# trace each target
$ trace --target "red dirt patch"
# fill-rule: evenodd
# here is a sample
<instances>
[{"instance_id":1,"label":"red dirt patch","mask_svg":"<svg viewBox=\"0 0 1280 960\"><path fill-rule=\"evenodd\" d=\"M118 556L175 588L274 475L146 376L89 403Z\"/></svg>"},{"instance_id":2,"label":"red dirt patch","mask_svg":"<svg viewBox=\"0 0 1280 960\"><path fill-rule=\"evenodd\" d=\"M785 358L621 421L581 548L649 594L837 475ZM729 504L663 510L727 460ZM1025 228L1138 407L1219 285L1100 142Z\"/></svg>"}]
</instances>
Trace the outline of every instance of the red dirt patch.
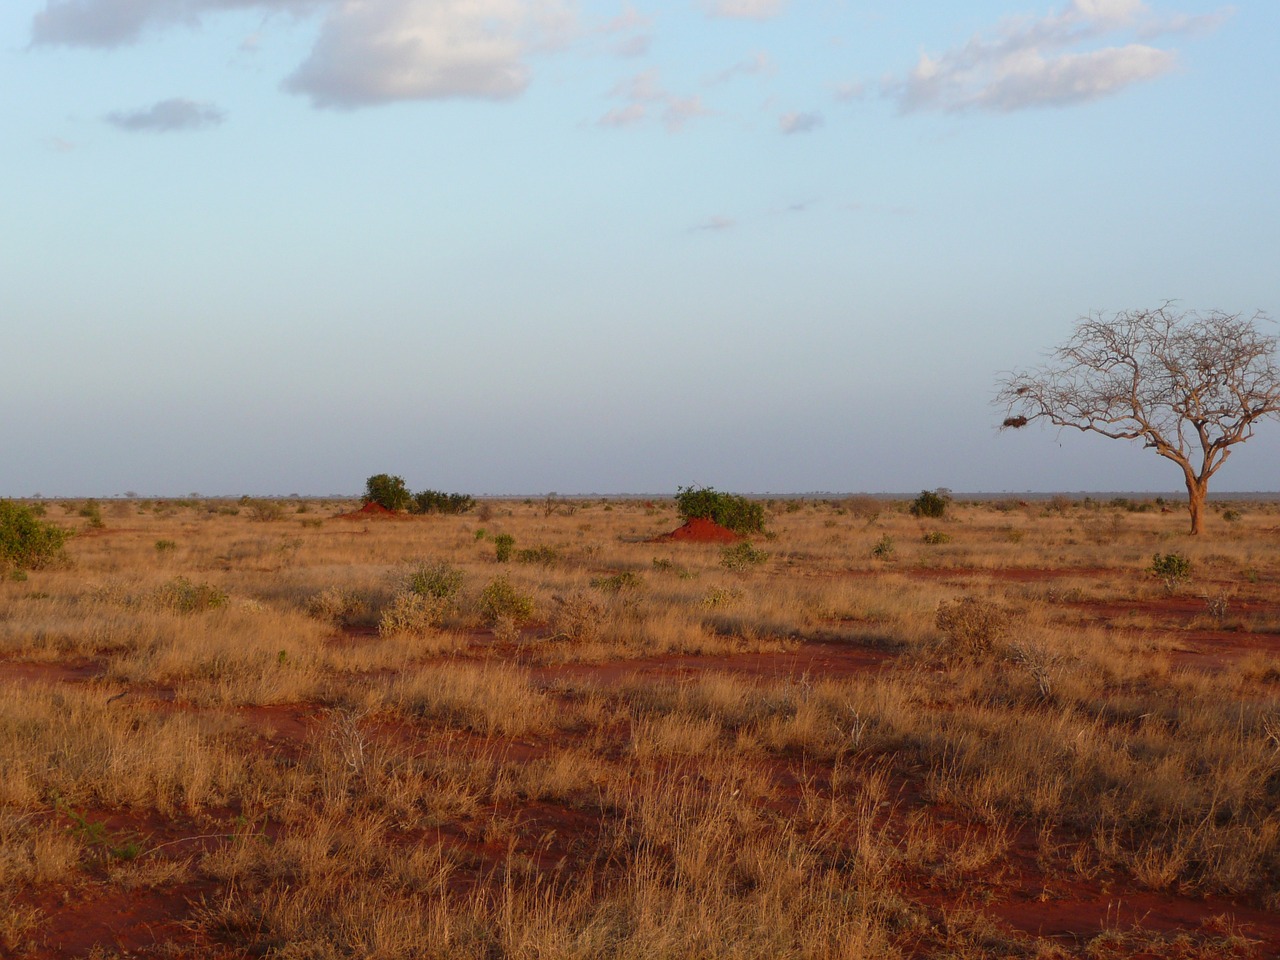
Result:
<instances>
[{"instance_id":1,"label":"red dirt patch","mask_svg":"<svg viewBox=\"0 0 1280 960\"><path fill-rule=\"evenodd\" d=\"M371 501L357 510L335 516L335 519L354 520L387 519L409 519L404 515L388 509L379 504Z\"/></svg>"},{"instance_id":2,"label":"red dirt patch","mask_svg":"<svg viewBox=\"0 0 1280 960\"><path fill-rule=\"evenodd\" d=\"M709 519L703 518L693 518L673 532L653 538L650 542L688 542L711 543L731 543L741 539L739 535Z\"/></svg>"}]
</instances>

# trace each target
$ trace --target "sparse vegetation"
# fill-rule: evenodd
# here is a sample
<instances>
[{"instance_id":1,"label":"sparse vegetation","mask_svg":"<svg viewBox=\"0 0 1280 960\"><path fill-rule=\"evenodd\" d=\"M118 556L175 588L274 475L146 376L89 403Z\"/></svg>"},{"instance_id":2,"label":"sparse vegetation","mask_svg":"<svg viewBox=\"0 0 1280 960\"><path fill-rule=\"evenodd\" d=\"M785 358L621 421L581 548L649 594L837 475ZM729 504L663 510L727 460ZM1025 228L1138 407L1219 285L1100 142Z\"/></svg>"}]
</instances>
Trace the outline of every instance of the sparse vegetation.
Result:
<instances>
[{"instance_id":1,"label":"sparse vegetation","mask_svg":"<svg viewBox=\"0 0 1280 960\"><path fill-rule=\"evenodd\" d=\"M723 563L756 547L650 542L672 511L626 500L550 511L540 500L487 502L512 544L553 544L557 560L496 568L469 515L412 522L267 526L208 501L139 512L101 536L74 537L28 581L0 580L0 952L45 957L146 955L163 935L165 956L419 957L918 958L1113 960L1136 955L1262 960L1280 939L1280 837L1273 786L1280 767L1280 563L1272 547L1280 506L1252 501L1213 547L1150 554L1180 532L1176 516L1104 503L951 503L946 550L931 548L927 526L898 505L878 510L875 532L843 502L779 500L771 512L768 565ZM1196 587L1171 598L1160 588L1174 555L1196 572ZM1037 934L1047 914L1063 936ZM893 564L871 553L881 537Z\"/></svg>"},{"instance_id":2,"label":"sparse vegetation","mask_svg":"<svg viewBox=\"0 0 1280 960\"><path fill-rule=\"evenodd\" d=\"M675 499L679 516L685 520L698 519L707 519L744 536L764 532L764 505L741 496L719 492L710 487L680 487Z\"/></svg>"},{"instance_id":3,"label":"sparse vegetation","mask_svg":"<svg viewBox=\"0 0 1280 960\"><path fill-rule=\"evenodd\" d=\"M0 500L0 572L37 569L60 562L64 556L63 549L70 532L51 523L40 520L31 509L10 500Z\"/></svg>"}]
</instances>

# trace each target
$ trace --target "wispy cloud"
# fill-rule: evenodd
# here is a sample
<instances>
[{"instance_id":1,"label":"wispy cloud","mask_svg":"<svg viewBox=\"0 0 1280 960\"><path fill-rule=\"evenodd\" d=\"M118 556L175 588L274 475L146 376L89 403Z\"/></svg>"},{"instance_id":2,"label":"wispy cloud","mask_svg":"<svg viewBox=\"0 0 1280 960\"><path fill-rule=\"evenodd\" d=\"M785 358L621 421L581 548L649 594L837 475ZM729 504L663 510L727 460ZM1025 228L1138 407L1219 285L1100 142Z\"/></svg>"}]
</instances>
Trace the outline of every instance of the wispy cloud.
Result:
<instances>
[{"instance_id":1,"label":"wispy cloud","mask_svg":"<svg viewBox=\"0 0 1280 960\"><path fill-rule=\"evenodd\" d=\"M663 123L670 132L680 132L692 119L713 114L698 95L680 96L667 91L662 84L657 70L651 68L619 82L610 93L611 97L627 101L623 106L612 108L597 121L598 125L609 127L631 126L653 116L660 116Z\"/></svg>"},{"instance_id":2,"label":"wispy cloud","mask_svg":"<svg viewBox=\"0 0 1280 960\"><path fill-rule=\"evenodd\" d=\"M286 90L305 95L318 107L349 109L396 101L459 98L509 99L521 93L529 83L531 71L525 59L532 48L556 43L556 34L568 25L557 16L558 3L526 0L382 0L378 4L348 1L330 11L311 54L285 82Z\"/></svg>"},{"instance_id":3,"label":"wispy cloud","mask_svg":"<svg viewBox=\"0 0 1280 960\"><path fill-rule=\"evenodd\" d=\"M703 7L711 16L738 19L768 19L779 15L785 6L785 0L703 0Z\"/></svg>"},{"instance_id":4,"label":"wispy cloud","mask_svg":"<svg viewBox=\"0 0 1280 960\"><path fill-rule=\"evenodd\" d=\"M914 69L902 78L887 78L882 89L905 112L927 110L954 112L978 109L1005 112L1037 107L1064 106L1093 101L1171 72L1179 64L1176 52L1131 40L1213 29L1230 11L1207 17L1155 18L1142 0L1072 0L1058 12L1041 17L1015 16L1000 22L989 36L976 35L965 44L935 57L923 53Z\"/></svg>"},{"instance_id":5,"label":"wispy cloud","mask_svg":"<svg viewBox=\"0 0 1280 960\"><path fill-rule=\"evenodd\" d=\"M816 112L789 112L779 117L779 128L783 134L795 134L811 132L821 127L824 122L823 116Z\"/></svg>"},{"instance_id":6,"label":"wispy cloud","mask_svg":"<svg viewBox=\"0 0 1280 960\"><path fill-rule=\"evenodd\" d=\"M720 232L732 229L736 226L736 222L733 218L720 215L715 215L689 228L689 232Z\"/></svg>"},{"instance_id":7,"label":"wispy cloud","mask_svg":"<svg viewBox=\"0 0 1280 960\"><path fill-rule=\"evenodd\" d=\"M269 11L287 11L300 14L330 4L336 0L45 0L44 9L33 16L31 32L33 44L97 47L115 47L137 42L147 30L176 25L198 26L203 13L234 8L259 8Z\"/></svg>"},{"instance_id":8,"label":"wispy cloud","mask_svg":"<svg viewBox=\"0 0 1280 960\"><path fill-rule=\"evenodd\" d=\"M746 58L713 75L706 80L706 85L717 85L741 77L770 75L776 72L776 65L767 52L757 51Z\"/></svg>"},{"instance_id":9,"label":"wispy cloud","mask_svg":"<svg viewBox=\"0 0 1280 960\"><path fill-rule=\"evenodd\" d=\"M106 121L119 129L130 132L148 132L163 133L201 129L221 124L225 119L225 112L213 104L181 98L174 98L160 101L149 107L133 111L115 111L106 116Z\"/></svg>"}]
</instances>

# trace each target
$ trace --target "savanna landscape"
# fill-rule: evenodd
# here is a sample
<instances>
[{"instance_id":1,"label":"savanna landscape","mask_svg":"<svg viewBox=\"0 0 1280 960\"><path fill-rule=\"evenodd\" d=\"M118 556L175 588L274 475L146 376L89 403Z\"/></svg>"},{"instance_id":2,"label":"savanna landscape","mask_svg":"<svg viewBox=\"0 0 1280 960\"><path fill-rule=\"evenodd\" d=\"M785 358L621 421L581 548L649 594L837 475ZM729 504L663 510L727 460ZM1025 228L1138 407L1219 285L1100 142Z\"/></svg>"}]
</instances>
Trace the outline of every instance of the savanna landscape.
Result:
<instances>
[{"instance_id":1,"label":"savanna landscape","mask_svg":"<svg viewBox=\"0 0 1280 960\"><path fill-rule=\"evenodd\" d=\"M10 503L38 528L73 531L45 563L9 562L0 590L0 953L14 957L317 958L1273 958L1280 948L1280 503L1210 500L1203 536L1187 536L1184 504L1120 498L955 501L925 493L915 501L865 497L753 500L760 524L743 536L682 513L672 498L483 500L458 513L400 514L354 500L125 500Z\"/></svg>"}]
</instances>

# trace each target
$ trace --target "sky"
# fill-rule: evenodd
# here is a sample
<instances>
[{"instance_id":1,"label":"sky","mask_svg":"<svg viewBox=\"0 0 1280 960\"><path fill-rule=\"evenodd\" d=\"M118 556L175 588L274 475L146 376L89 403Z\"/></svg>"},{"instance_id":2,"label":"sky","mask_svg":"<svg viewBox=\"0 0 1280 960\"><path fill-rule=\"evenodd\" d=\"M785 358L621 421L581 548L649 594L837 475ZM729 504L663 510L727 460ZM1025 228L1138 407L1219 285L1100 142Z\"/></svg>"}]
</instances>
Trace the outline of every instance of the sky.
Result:
<instances>
[{"instance_id":1,"label":"sky","mask_svg":"<svg viewBox=\"0 0 1280 960\"><path fill-rule=\"evenodd\" d=\"M740 492L1180 490L1180 472L1141 445L1046 429L1001 432L993 397L1001 373L1039 363L1082 316L1160 305L1280 316L1280 5L1270 0L916 0L6 0L0 7L0 405L0 496L357 493L373 473L402 475L410 487L487 494L666 492L687 484ZM1214 479L1212 491L1280 490L1280 422L1265 422Z\"/></svg>"}]
</instances>

